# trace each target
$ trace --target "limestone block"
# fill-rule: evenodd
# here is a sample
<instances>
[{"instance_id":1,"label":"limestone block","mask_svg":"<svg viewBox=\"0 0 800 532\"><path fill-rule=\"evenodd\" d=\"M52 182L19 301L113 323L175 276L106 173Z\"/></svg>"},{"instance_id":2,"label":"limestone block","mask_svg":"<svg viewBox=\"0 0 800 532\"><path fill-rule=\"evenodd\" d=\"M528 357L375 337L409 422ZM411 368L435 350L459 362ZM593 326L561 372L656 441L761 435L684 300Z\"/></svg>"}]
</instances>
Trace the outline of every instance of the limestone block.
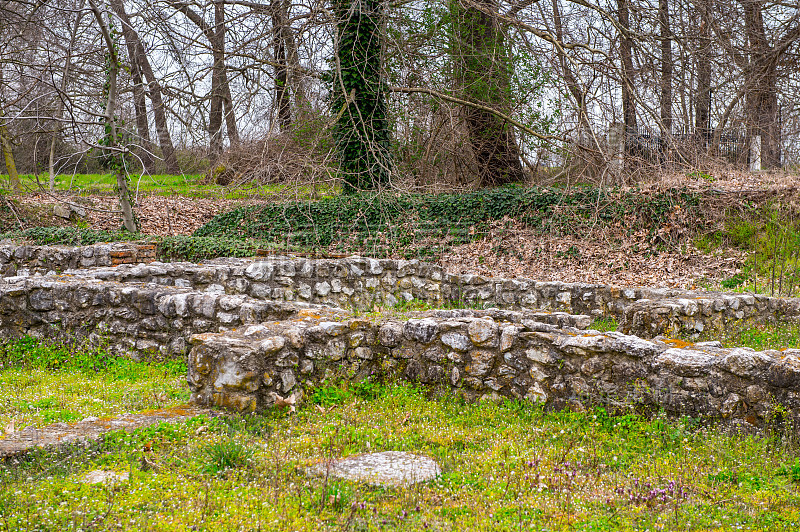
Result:
<instances>
[{"instance_id":1,"label":"limestone block","mask_svg":"<svg viewBox=\"0 0 800 532\"><path fill-rule=\"evenodd\" d=\"M441 342L445 345L457 351L464 352L468 351L472 346L470 339L464 334L456 332L447 332L441 336Z\"/></svg>"},{"instance_id":2,"label":"limestone block","mask_svg":"<svg viewBox=\"0 0 800 532\"><path fill-rule=\"evenodd\" d=\"M470 322L468 326L468 334L473 343L477 345L491 344L495 342L498 329L498 325L490 318L485 319L475 319Z\"/></svg>"},{"instance_id":3,"label":"limestone block","mask_svg":"<svg viewBox=\"0 0 800 532\"><path fill-rule=\"evenodd\" d=\"M403 334L407 339L424 344L428 344L433 341L438 331L438 325L435 320L428 318L422 319L412 319L407 322L406 323L403 329Z\"/></svg>"}]
</instances>

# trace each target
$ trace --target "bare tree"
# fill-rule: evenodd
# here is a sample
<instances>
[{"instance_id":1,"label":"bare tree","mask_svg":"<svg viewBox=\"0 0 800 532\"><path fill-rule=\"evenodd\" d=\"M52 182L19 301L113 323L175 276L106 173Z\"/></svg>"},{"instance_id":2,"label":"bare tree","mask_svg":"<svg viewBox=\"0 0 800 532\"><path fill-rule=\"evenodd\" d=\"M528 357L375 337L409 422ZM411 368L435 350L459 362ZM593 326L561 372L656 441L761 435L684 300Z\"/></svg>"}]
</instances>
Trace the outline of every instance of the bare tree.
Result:
<instances>
[{"instance_id":1,"label":"bare tree","mask_svg":"<svg viewBox=\"0 0 800 532\"><path fill-rule=\"evenodd\" d=\"M102 13L93 0L88 0L90 6L101 32L107 48L108 60L108 72L107 97L105 105L104 119L106 134L106 144L105 148L109 151L112 158L121 158L125 151L124 147L118 146L118 127L115 112L117 101L117 79L120 62L116 50L116 45ZM127 231L134 233L139 231L138 223L133 208L127 177L121 170L120 165L116 164L112 166L116 175L116 181L124 226Z\"/></svg>"},{"instance_id":2,"label":"bare tree","mask_svg":"<svg viewBox=\"0 0 800 532\"><path fill-rule=\"evenodd\" d=\"M225 40L226 30L224 0L214 0L214 22L213 26L205 21L202 16L193 10L189 4L172 0L168 0L171 6L182 13L202 31L208 41L211 48L213 58L212 73L212 82L210 94L209 130L210 138L210 154L214 159L222 153L222 124L224 116L229 139L233 145L239 143L239 137L228 78L225 60Z\"/></svg>"},{"instance_id":3,"label":"bare tree","mask_svg":"<svg viewBox=\"0 0 800 532\"><path fill-rule=\"evenodd\" d=\"M133 27L124 7L122 0L111 0L111 5L115 12L122 22L122 28L131 63L137 65L132 70L135 92L137 81L135 73L142 72L149 86L148 94L152 103L156 129L167 172L179 175L180 170L168 126L165 104L163 100L162 88L150 64L141 40ZM147 145L149 138L149 130L140 115L144 102L139 100L135 102L137 113L137 126L140 131L140 136L145 143L145 150L149 149ZM138 93L134 92L135 99Z\"/></svg>"}]
</instances>

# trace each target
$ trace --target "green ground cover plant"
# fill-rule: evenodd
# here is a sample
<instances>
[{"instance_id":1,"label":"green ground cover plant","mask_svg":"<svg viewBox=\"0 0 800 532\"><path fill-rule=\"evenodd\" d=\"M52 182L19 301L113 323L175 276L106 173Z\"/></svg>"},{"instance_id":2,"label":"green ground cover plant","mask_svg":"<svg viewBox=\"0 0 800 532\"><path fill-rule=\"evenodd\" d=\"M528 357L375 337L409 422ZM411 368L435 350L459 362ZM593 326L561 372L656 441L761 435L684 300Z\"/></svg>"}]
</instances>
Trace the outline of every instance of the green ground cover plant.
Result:
<instances>
[{"instance_id":1,"label":"green ground cover plant","mask_svg":"<svg viewBox=\"0 0 800 532\"><path fill-rule=\"evenodd\" d=\"M171 425L164 424L131 432L111 432L95 444L37 451L5 462L0 468L0 530L272 530L276 531L357 530L545 530L795 530L800 514L797 470L800 458L796 434L790 431L769 431L756 435L733 434L692 419L644 418L628 412L611 413L599 405L584 412L548 412L533 404L511 401L468 404L449 394L434 399L415 387L366 381L355 385L330 384L311 391L297 412L270 411L262 415L204 415ZM384 450L412 451L437 459L444 471L438 480L403 488L383 488L307 475L306 468L314 461ZM82 481L87 472L99 469L128 473L130 478L114 483L90 485Z\"/></svg>"},{"instance_id":2,"label":"green ground cover plant","mask_svg":"<svg viewBox=\"0 0 800 532\"><path fill-rule=\"evenodd\" d=\"M594 320L588 329L593 329L601 332L616 331L618 327L618 321L612 317L599 317Z\"/></svg>"},{"instance_id":3,"label":"green ground cover plant","mask_svg":"<svg viewBox=\"0 0 800 532\"><path fill-rule=\"evenodd\" d=\"M139 362L123 357L114 356L103 350L70 345L52 345L30 337L0 345L0 429L14 425L16 430L32 425L40 426L55 422L80 420L90 416L105 417L127 412L170 407L185 403L190 397L185 383L186 365L184 361Z\"/></svg>"},{"instance_id":4,"label":"green ground cover plant","mask_svg":"<svg viewBox=\"0 0 800 532\"><path fill-rule=\"evenodd\" d=\"M713 253L725 246L732 246L748 253L740 273L721 281L719 288L730 291L763 293L775 296L800 296L800 216L793 201L789 197L786 202L771 201L760 204L748 204L746 209L729 210L724 217L721 229L701 234L695 238L695 246L704 253Z\"/></svg>"},{"instance_id":5,"label":"green ground cover plant","mask_svg":"<svg viewBox=\"0 0 800 532\"><path fill-rule=\"evenodd\" d=\"M193 236L150 236L137 233L102 231L73 227L36 227L32 228L0 234L0 240L7 238L17 241L23 241L38 245L63 245L82 246L108 242L150 242L156 244L156 254L158 259L164 261L182 260L195 262L205 259L221 257L251 257L264 252L305 252L301 247L290 245L284 245L248 238L241 238L226 236L201 237Z\"/></svg>"},{"instance_id":6,"label":"green ground cover plant","mask_svg":"<svg viewBox=\"0 0 800 532\"><path fill-rule=\"evenodd\" d=\"M501 221L516 222L552 234L583 234L590 226L618 224L628 232L644 228L656 233L663 224L668 223L676 209L685 213L694 213L700 200L696 192L678 189L645 195L635 190L603 189L585 186L566 189L509 186L457 194L412 194L398 195L365 193L340 196L314 201L288 202L242 207L217 216L195 232L195 236L216 236L236 234L268 241L283 242L311 248L333 248L343 251L361 250L372 256L385 256L400 252L409 257L431 257L450 248L482 237L491 223Z\"/></svg>"}]
</instances>

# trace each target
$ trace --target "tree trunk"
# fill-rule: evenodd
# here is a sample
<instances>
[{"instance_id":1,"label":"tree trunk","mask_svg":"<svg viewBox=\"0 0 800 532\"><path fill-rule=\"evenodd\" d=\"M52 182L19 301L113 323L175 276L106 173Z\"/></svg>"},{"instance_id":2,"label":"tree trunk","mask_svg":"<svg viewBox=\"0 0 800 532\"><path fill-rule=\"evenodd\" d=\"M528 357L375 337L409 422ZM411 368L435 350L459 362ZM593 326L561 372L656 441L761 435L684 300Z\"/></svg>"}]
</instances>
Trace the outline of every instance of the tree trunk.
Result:
<instances>
[{"instance_id":1,"label":"tree trunk","mask_svg":"<svg viewBox=\"0 0 800 532\"><path fill-rule=\"evenodd\" d=\"M664 142L668 142L672 132L672 110L673 98L672 94L673 72L672 45L672 37L670 23L669 0L659 0L659 19L661 46L661 57L660 104L661 136Z\"/></svg>"},{"instance_id":2,"label":"tree trunk","mask_svg":"<svg viewBox=\"0 0 800 532\"><path fill-rule=\"evenodd\" d=\"M219 75L219 69L217 63L217 54L215 50L214 55L214 62L212 68L212 80L210 96L209 127L210 142L209 145L209 155L212 161L217 159L221 155L223 148L222 133L223 111L223 100L221 82Z\"/></svg>"},{"instance_id":3,"label":"tree trunk","mask_svg":"<svg viewBox=\"0 0 800 532\"><path fill-rule=\"evenodd\" d=\"M453 0L454 54L455 78L463 99L489 106L507 115L511 114L510 80L512 65L505 46L503 32L495 12L499 9L495 0L478 0L477 4L483 9L461 5L458 0ZM480 109L465 106L463 110L471 147L478 166L480 186L487 187L522 181L524 177L519 150L512 127L505 121L493 114Z\"/></svg>"},{"instance_id":4,"label":"tree trunk","mask_svg":"<svg viewBox=\"0 0 800 532\"><path fill-rule=\"evenodd\" d=\"M215 58L214 64L218 71L217 73L219 86L219 90L223 105L225 122L229 141L231 145L235 145L239 143L239 137L227 73L227 68L225 63L226 27L224 5L224 0L217 0L215 3L215 41L212 45L218 55L219 59Z\"/></svg>"},{"instance_id":5,"label":"tree trunk","mask_svg":"<svg viewBox=\"0 0 800 532\"><path fill-rule=\"evenodd\" d=\"M14 158L11 139L5 120L5 116L3 111L0 107L0 141L7 173L9 177L9 184L11 189L18 194L21 190L21 185Z\"/></svg>"},{"instance_id":6,"label":"tree trunk","mask_svg":"<svg viewBox=\"0 0 800 532\"><path fill-rule=\"evenodd\" d=\"M750 67L748 74L751 83L746 95L746 104L748 119L748 137L753 138L761 137L761 163L763 169L780 168L781 137L778 102L777 98L778 62L780 51L776 52L769 44L766 35L762 13L763 4L758 0L744 0L745 26L748 41L749 63Z\"/></svg>"},{"instance_id":7,"label":"tree trunk","mask_svg":"<svg viewBox=\"0 0 800 532\"><path fill-rule=\"evenodd\" d=\"M696 4L695 8L698 19L698 39L696 55L697 79L697 85L695 93L695 137L699 154L705 153L708 148L710 137L711 78L712 74L711 61L712 48L711 19L711 6L707 0L699 0Z\"/></svg>"},{"instance_id":8,"label":"tree trunk","mask_svg":"<svg viewBox=\"0 0 800 532\"><path fill-rule=\"evenodd\" d=\"M138 154L145 172L152 172L153 159L151 155L152 149L147 113L146 100L146 92L144 86L141 69L137 57L136 43L137 37L125 13L122 0L112 0L115 10L123 21L122 30L130 62L130 70L133 83L133 97L136 125L142 148ZM125 18L120 14L125 14Z\"/></svg>"},{"instance_id":9,"label":"tree trunk","mask_svg":"<svg viewBox=\"0 0 800 532\"><path fill-rule=\"evenodd\" d=\"M123 32L126 28L130 31L124 35L127 44L129 38L134 44L134 55L130 60L137 63L148 84L148 95L152 103L152 109L155 123L156 131L166 167L167 172L171 174L180 174L180 169L178 164L174 146L169 132L160 84L155 76L145 52L144 47L138 35L131 24L128 16L124 9L123 0L111 0L111 6L122 22Z\"/></svg>"},{"instance_id":10,"label":"tree trunk","mask_svg":"<svg viewBox=\"0 0 800 532\"><path fill-rule=\"evenodd\" d=\"M627 32L629 29L629 9L627 0L617 0L618 10L618 21L623 30L620 36L620 54L622 79L621 84L621 89L623 113L623 120L626 131L626 135L637 134L637 122L634 93L634 71L632 55L632 40Z\"/></svg>"},{"instance_id":11,"label":"tree trunk","mask_svg":"<svg viewBox=\"0 0 800 532\"><path fill-rule=\"evenodd\" d=\"M277 112L278 123L282 132L290 129L292 120L291 111L291 104L288 85L288 71L284 33L284 27L287 22L283 20L281 5L284 0L273 0L272 5L273 39L273 52L277 65L274 70L275 84L275 108Z\"/></svg>"},{"instance_id":12,"label":"tree trunk","mask_svg":"<svg viewBox=\"0 0 800 532\"><path fill-rule=\"evenodd\" d=\"M591 131L586 103L586 95L568 62L564 48L558 46L559 63L564 80L570 93L575 101L578 115L578 127L577 142L579 147L586 147L590 145ZM559 43L563 42L563 27L559 0L552 0L553 16L553 22L556 35L556 39Z\"/></svg>"},{"instance_id":13,"label":"tree trunk","mask_svg":"<svg viewBox=\"0 0 800 532\"><path fill-rule=\"evenodd\" d=\"M56 146L61 130L61 125L60 121L63 116L64 108L64 96L57 98L57 107L54 116L54 128L50 143L48 163L49 179L49 190L52 192L55 186L55 156ZM61 93L65 94L70 75L72 55L81 21L84 15L83 9L85 4L85 0L80 0L74 25L70 34L70 39L64 68L62 72Z\"/></svg>"},{"instance_id":14,"label":"tree trunk","mask_svg":"<svg viewBox=\"0 0 800 532\"><path fill-rule=\"evenodd\" d=\"M133 94L135 117L137 129L142 149L138 150L138 156L141 162L144 172L153 172L152 143L149 130L146 102L146 93L144 86L141 72L138 64L132 58L130 68L133 84Z\"/></svg>"},{"instance_id":15,"label":"tree trunk","mask_svg":"<svg viewBox=\"0 0 800 532\"><path fill-rule=\"evenodd\" d=\"M88 0L106 44L110 67L108 74L108 93L105 108L104 119L108 141L107 146L114 157L117 147L117 127L115 113L117 94L117 80L119 64L115 43L104 19L103 15L93 0ZM118 165L114 165L120 204L122 212L123 224L126 230L133 233L138 232L138 223L134 214L126 175L123 174Z\"/></svg>"},{"instance_id":16,"label":"tree trunk","mask_svg":"<svg viewBox=\"0 0 800 532\"><path fill-rule=\"evenodd\" d=\"M310 108L309 102L303 84L303 70L300 65L299 59L298 48L295 37L294 31L291 27L289 9L291 4L291 0L282 0L280 6L282 22L282 38L285 50L288 79L288 85L293 95L294 110L293 115L293 120L296 121L302 117Z\"/></svg>"}]
</instances>

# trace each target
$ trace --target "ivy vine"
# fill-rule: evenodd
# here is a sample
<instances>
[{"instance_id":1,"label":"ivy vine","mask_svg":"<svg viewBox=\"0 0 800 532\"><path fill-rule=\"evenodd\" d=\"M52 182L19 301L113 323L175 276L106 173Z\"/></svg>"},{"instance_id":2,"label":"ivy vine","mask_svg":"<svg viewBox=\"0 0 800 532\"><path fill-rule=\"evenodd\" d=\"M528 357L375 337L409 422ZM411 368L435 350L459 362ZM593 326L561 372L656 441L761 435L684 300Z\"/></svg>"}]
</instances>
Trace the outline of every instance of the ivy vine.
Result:
<instances>
[{"instance_id":1,"label":"ivy vine","mask_svg":"<svg viewBox=\"0 0 800 532\"><path fill-rule=\"evenodd\" d=\"M378 189L389 182L391 170L391 135L386 97L387 89L382 70L383 35L381 29L383 10L380 0L335 0L333 6L337 21L337 46L331 71L326 74L325 79L330 91L330 101L333 114L337 117L333 132L340 168L345 181L344 190L348 193L370 189Z\"/></svg>"}]
</instances>

